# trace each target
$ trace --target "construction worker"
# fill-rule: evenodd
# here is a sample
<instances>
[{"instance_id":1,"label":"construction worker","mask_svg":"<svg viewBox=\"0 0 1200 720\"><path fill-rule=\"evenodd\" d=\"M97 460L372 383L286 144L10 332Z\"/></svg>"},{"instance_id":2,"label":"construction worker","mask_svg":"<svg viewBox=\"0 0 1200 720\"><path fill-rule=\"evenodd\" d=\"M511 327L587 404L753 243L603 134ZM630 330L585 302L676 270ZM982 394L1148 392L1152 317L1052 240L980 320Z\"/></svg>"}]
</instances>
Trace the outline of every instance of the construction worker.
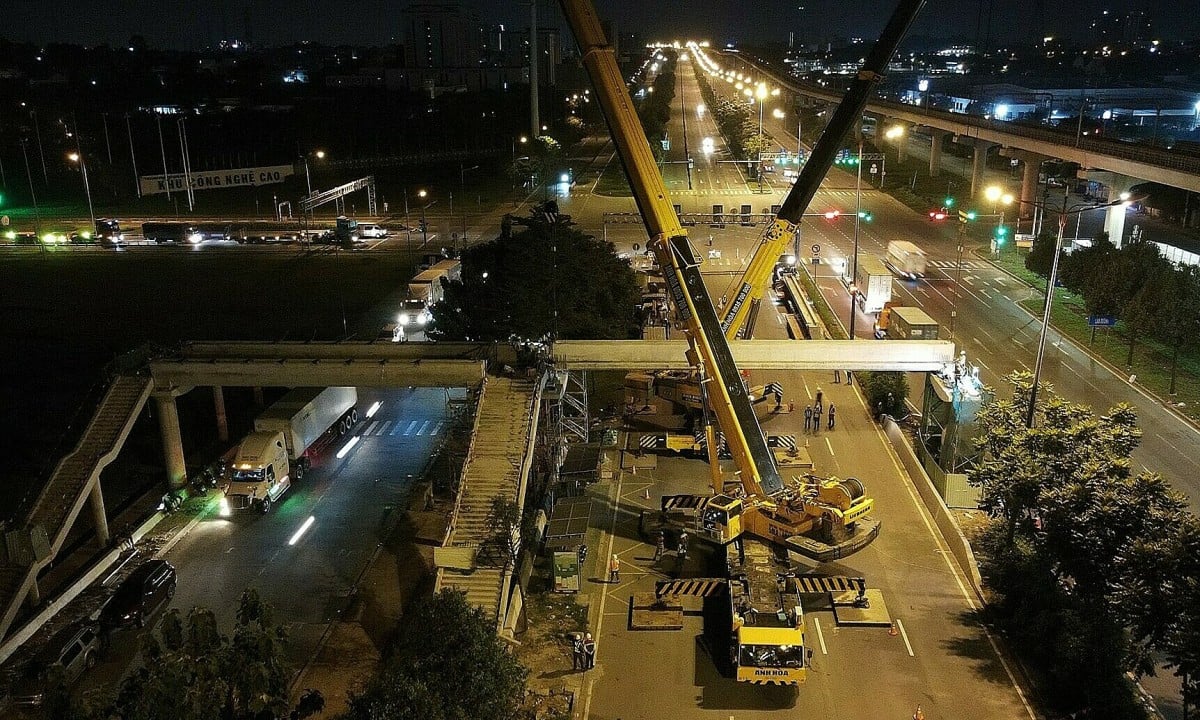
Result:
<instances>
[{"instance_id":1,"label":"construction worker","mask_svg":"<svg viewBox=\"0 0 1200 720\"><path fill-rule=\"evenodd\" d=\"M609 583L618 583L619 581L620 561L617 555L613 554L611 557L609 564Z\"/></svg>"},{"instance_id":2,"label":"construction worker","mask_svg":"<svg viewBox=\"0 0 1200 720\"><path fill-rule=\"evenodd\" d=\"M815 397L815 406L819 408L823 406L823 393L822 389L818 386L816 390Z\"/></svg>"},{"instance_id":3,"label":"construction worker","mask_svg":"<svg viewBox=\"0 0 1200 720\"><path fill-rule=\"evenodd\" d=\"M846 384L851 386L853 383L853 371L849 369L845 370Z\"/></svg>"},{"instance_id":4,"label":"construction worker","mask_svg":"<svg viewBox=\"0 0 1200 720\"><path fill-rule=\"evenodd\" d=\"M822 408L819 404L814 408L813 423L813 432L819 432L822 424Z\"/></svg>"},{"instance_id":5,"label":"construction worker","mask_svg":"<svg viewBox=\"0 0 1200 720\"><path fill-rule=\"evenodd\" d=\"M686 531L681 531L677 545L677 552L686 555L688 546L688 535Z\"/></svg>"},{"instance_id":6,"label":"construction worker","mask_svg":"<svg viewBox=\"0 0 1200 720\"><path fill-rule=\"evenodd\" d=\"M583 642L584 670L594 668L595 664L595 660L596 648L594 640L590 632L585 634Z\"/></svg>"},{"instance_id":7,"label":"construction worker","mask_svg":"<svg viewBox=\"0 0 1200 720\"><path fill-rule=\"evenodd\" d=\"M834 381L833 379L834 384L840 384L841 380L841 369L836 369L832 372L834 372Z\"/></svg>"},{"instance_id":8,"label":"construction worker","mask_svg":"<svg viewBox=\"0 0 1200 720\"><path fill-rule=\"evenodd\" d=\"M835 427L836 419L836 410L835 405L831 402L829 406L828 421L828 429L832 431Z\"/></svg>"},{"instance_id":9,"label":"construction worker","mask_svg":"<svg viewBox=\"0 0 1200 720\"><path fill-rule=\"evenodd\" d=\"M584 649L584 641L582 636L577 633L572 633L572 662L573 670L579 670L586 669Z\"/></svg>"},{"instance_id":10,"label":"construction worker","mask_svg":"<svg viewBox=\"0 0 1200 720\"><path fill-rule=\"evenodd\" d=\"M657 537L654 559L655 562L659 561L663 556L665 552L665 531L660 530Z\"/></svg>"},{"instance_id":11,"label":"construction worker","mask_svg":"<svg viewBox=\"0 0 1200 720\"><path fill-rule=\"evenodd\" d=\"M804 411L805 423L804 428L806 432L810 431L812 422L813 414L813 408L810 406L806 406Z\"/></svg>"}]
</instances>

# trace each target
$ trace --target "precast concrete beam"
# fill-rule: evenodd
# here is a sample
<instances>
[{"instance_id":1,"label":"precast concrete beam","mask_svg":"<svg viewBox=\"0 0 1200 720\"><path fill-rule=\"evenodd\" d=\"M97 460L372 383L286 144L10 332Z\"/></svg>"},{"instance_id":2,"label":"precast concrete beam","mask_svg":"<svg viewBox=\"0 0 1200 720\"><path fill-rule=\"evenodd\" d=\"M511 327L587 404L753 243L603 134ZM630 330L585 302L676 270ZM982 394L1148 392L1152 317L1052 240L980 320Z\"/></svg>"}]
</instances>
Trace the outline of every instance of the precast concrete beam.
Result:
<instances>
[{"instance_id":1,"label":"precast concrete beam","mask_svg":"<svg viewBox=\"0 0 1200 720\"><path fill-rule=\"evenodd\" d=\"M157 384L187 383L193 385L307 387L348 386L363 387L468 387L478 384L485 376L485 362L480 360L408 360L394 361L375 359L248 359L228 358L209 360L163 360L150 362L151 374Z\"/></svg>"},{"instance_id":2,"label":"precast concrete beam","mask_svg":"<svg viewBox=\"0 0 1200 720\"><path fill-rule=\"evenodd\" d=\"M973 199L982 189L983 177L986 168L986 161L988 152L999 145L995 143L972 137L956 135L954 141L959 144L972 147L974 151L971 175L970 179L971 185L971 195Z\"/></svg>"},{"instance_id":3,"label":"precast concrete beam","mask_svg":"<svg viewBox=\"0 0 1200 720\"><path fill-rule=\"evenodd\" d=\"M940 369L954 358L954 344L948 341L848 340L795 341L791 340L737 340L729 342L735 362L742 369L811 370L830 370L837 369L922 372ZM558 341L550 352L555 363L571 370L685 369L689 367L685 355L689 344L684 340L650 341Z\"/></svg>"},{"instance_id":4,"label":"precast concrete beam","mask_svg":"<svg viewBox=\"0 0 1200 720\"><path fill-rule=\"evenodd\" d=\"M1000 155L1019 160L1023 165L1023 175L1018 216L1023 219L1031 218L1034 214L1038 180L1041 165L1049 158L1043 154L1007 147L1000 150Z\"/></svg>"}]
</instances>

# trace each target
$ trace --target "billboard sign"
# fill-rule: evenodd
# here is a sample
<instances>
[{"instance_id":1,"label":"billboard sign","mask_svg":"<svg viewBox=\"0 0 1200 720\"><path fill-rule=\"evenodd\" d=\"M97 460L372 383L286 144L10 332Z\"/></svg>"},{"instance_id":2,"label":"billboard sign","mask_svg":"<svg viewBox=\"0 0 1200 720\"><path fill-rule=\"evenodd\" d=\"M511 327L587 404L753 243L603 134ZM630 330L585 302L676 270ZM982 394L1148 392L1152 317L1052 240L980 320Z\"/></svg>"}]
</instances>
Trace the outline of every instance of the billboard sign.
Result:
<instances>
[{"instance_id":1,"label":"billboard sign","mask_svg":"<svg viewBox=\"0 0 1200 720\"><path fill-rule=\"evenodd\" d=\"M293 165L278 165L257 167L194 172L190 173L190 183L192 190L201 190L259 186L280 183L296 172ZM171 191L183 192L185 188L185 175L181 173L174 173L169 175L158 175L140 176L139 181L142 195L162 194Z\"/></svg>"}]
</instances>

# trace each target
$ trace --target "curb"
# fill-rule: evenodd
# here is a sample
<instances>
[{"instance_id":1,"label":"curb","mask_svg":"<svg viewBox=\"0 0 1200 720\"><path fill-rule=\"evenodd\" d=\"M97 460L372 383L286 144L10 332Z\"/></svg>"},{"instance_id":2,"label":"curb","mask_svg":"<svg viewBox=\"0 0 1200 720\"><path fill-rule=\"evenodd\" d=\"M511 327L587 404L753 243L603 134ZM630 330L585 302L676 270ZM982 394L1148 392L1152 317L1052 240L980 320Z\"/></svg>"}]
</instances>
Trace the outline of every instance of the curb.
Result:
<instances>
[{"instance_id":1,"label":"curb","mask_svg":"<svg viewBox=\"0 0 1200 720\"><path fill-rule=\"evenodd\" d=\"M1095 354L1070 335L1052 323L1050 324L1063 340L1072 345L1083 354L1112 372L1118 380L1145 397L1155 402L1194 430L1200 433L1200 422L1182 413L1159 394L1135 383L1130 383L1123 369L1114 365L1109 361ZM1034 290L1039 290L1036 286L1018 276L974 248L971 254L1021 284ZM1040 322L1040 318L1019 302L1015 302L1017 307L1032 318Z\"/></svg>"}]
</instances>

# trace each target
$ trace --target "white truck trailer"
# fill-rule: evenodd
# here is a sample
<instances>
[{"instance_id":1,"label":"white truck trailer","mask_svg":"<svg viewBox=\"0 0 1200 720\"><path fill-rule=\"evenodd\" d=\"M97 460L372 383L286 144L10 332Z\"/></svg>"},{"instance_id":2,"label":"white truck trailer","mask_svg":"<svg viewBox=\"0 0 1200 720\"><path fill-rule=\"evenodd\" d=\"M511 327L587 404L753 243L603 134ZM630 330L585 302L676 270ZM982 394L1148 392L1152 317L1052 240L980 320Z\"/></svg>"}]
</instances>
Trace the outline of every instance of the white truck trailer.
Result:
<instances>
[{"instance_id":1,"label":"white truck trailer","mask_svg":"<svg viewBox=\"0 0 1200 720\"><path fill-rule=\"evenodd\" d=\"M408 283L408 299L422 301L427 306L431 307L443 298L443 290L440 279L445 278L449 281L461 279L461 261L453 259L447 259L439 262L416 276Z\"/></svg>"},{"instance_id":2,"label":"white truck trailer","mask_svg":"<svg viewBox=\"0 0 1200 720\"><path fill-rule=\"evenodd\" d=\"M861 255L858 260L858 264L855 282L855 288L858 303L864 312L869 314L878 313L891 301L891 294L893 277L890 271L879 258L872 255Z\"/></svg>"},{"instance_id":3,"label":"white truck trailer","mask_svg":"<svg viewBox=\"0 0 1200 720\"><path fill-rule=\"evenodd\" d=\"M356 387L331 387L327 388L295 388L256 418L253 431L242 440L223 480L223 511L256 507L263 512L268 512L272 504L289 489L294 480L299 480L310 465L309 458L319 440L328 435L339 437L349 432L358 419Z\"/></svg>"},{"instance_id":4,"label":"white truck trailer","mask_svg":"<svg viewBox=\"0 0 1200 720\"><path fill-rule=\"evenodd\" d=\"M885 261L888 266L901 277L912 280L925 277L927 269L927 258L926 253L913 243L908 241L898 240L900 241L889 241Z\"/></svg>"}]
</instances>

